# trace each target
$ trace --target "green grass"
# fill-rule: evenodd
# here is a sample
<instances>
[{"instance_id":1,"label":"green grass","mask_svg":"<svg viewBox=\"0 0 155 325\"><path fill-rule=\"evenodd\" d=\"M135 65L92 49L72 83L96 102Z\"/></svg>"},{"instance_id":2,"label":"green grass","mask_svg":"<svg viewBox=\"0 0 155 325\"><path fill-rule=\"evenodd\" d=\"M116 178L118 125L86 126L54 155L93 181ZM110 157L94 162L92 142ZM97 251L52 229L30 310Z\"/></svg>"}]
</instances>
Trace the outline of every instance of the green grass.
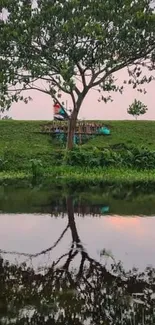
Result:
<instances>
[{"instance_id":1,"label":"green grass","mask_svg":"<svg viewBox=\"0 0 155 325\"><path fill-rule=\"evenodd\" d=\"M54 143L48 135L44 135L40 134L41 126L46 122L36 121L0 121L0 155L3 155L8 152L11 154L16 155L23 157L31 157L35 158L38 156L46 156L55 148Z\"/></svg>"},{"instance_id":2,"label":"green grass","mask_svg":"<svg viewBox=\"0 0 155 325\"><path fill-rule=\"evenodd\" d=\"M124 171L123 175L121 171L115 169L86 169L81 169L77 166L67 167L64 166L56 167L62 164L62 156L61 152L65 150L58 141L52 139L51 135L41 134L41 126L47 123L46 121L12 121L0 121L0 159L6 162L6 166L1 170L0 179L11 179L15 178L20 179L24 178L24 175L29 178L31 171L31 159L37 159L41 160L43 167L42 173L45 177L49 175L55 177L61 175L62 178L68 180L71 178L77 181L83 178L88 182L91 180L94 181L99 181L103 179L114 180L137 179L147 180L149 177L154 180L154 170L152 170L149 175L148 172L139 172L130 170L129 172ZM111 136L97 136L80 147L83 148L89 148L89 151L95 147L102 149L106 147L116 147L122 144L138 148L143 146L144 147L151 151L155 151L155 121L105 121L105 124L109 126L111 130Z\"/></svg>"},{"instance_id":3,"label":"green grass","mask_svg":"<svg viewBox=\"0 0 155 325\"><path fill-rule=\"evenodd\" d=\"M128 146L142 147L143 146L151 150L155 150L155 121L105 121L105 124L109 126L111 130L111 135L106 137L107 136L100 136L93 139L89 141L83 146L88 147L96 146L100 148L104 148L106 146L112 146L120 144L124 144Z\"/></svg>"},{"instance_id":4,"label":"green grass","mask_svg":"<svg viewBox=\"0 0 155 325\"><path fill-rule=\"evenodd\" d=\"M155 170L147 171L148 170L142 171L138 171L130 169L104 168L78 168L63 166L65 167L58 167L52 168L45 172L44 176L53 177L56 183L57 181L65 183L82 184L90 184L95 185L99 184L104 185L104 183L118 183L119 185L120 181L122 184L138 182L155 182Z\"/></svg>"},{"instance_id":5,"label":"green grass","mask_svg":"<svg viewBox=\"0 0 155 325\"><path fill-rule=\"evenodd\" d=\"M40 121L0 121L0 158L1 158L8 162L8 169L19 171L27 169L31 159L39 159L43 161L46 165L50 165L52 162L52 158L53 152L55 153L59 148L59 144L54 141L49 135L42 134L40 133L41 127L46 122Z\"/></svg>"},{"instance_id":6,"label":"green grass","mask_svg":"<svg viewBox=\"0 0 155 325\"><path fill-rule=\"evenodd\" d=\"M50 154L52 150L60 149L60 146L54 141L53 141L49 135L44 135L39 133L41 129L41 125L46 124L46 121L4 121L0 120L0 155L4 154L8 151L13 153L19 155L27 157L45 156ZM144 146L151 150L155 150L155 121L102 121L111 128L111 136L98 136L84 144L83 146L88 147L92 147L96 146L102 148L115 145L122 144L130 145L138 147Z\"/></svg>"},{"instance_id":7,"label":"green grass","mask_svg":"<svg viewBox=\"0 0 155 325\"><path fill-rule=\"evenodd\" d=\"M0 155L4 154L8 150L14 152L14 154L20 154L26 156L31 156L36 157L36 155L44 155L49 154L49 151L56 149L58 146L51 138L49 135L43 135L39 133L41 129L41 125L46 124L46 121L0 121ZM98 136L93 139L88 141L84 146L88 147L97 146L101 148L122 143L139 147L140 146L144 146L150 149L155 150L155 121L104 121L110 127L111 131L111 136Z\"/></svg>"}]
</instances>

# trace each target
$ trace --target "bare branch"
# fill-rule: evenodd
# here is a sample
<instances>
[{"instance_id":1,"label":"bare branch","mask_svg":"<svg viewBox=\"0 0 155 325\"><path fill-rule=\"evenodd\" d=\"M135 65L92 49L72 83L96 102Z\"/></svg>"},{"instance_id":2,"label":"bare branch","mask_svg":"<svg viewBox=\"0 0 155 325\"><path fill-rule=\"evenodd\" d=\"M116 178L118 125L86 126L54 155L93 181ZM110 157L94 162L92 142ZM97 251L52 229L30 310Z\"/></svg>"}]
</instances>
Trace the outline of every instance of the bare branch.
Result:
<instances>
[{"instance_id":1,"label":"bare branch","mask_svg":"<svg viewBox=\"0 0 155 325\"><path fill-rule=\"evenodd\" d=\"M77 278L80 279L83 273L84 266L85 260L85 253L84 255L82 250L82 256L80 265L78 275L77 273Z\"/></svg>"},{"instance_id":2,"label":"bare branch","mask_svg":"<svg viewBox=\"0 0 155 325\"><path fill-rule=\"evenodd\" d=\"M63 254L61 257L59 257L57 261L53 263L54 268L58 263L59 265L59 263L61 260L62 259L67 256L68 256L68 253Z\"/></svg>"},{"instance_id":3,"label":"bare branch","mask_svg":"<svg viewBox=\"0 0 155 325\"><path fill-rule=\"evenodd\" d=\"M41 89L41 88L28 85L30 87L28 88L20 88L12 89L8 89L8 92L19 92L32 90L36 90L46 94L50 94L49 95L51 94L50 91Z\"/></svg>"},{"instance_id":4,"label":"bare branch","mask_svg":"<svg viewBox=\"0 0 155 325\"><path fill-rule=\"evenodd\" d=\"M77 95L79 96L81 92L80 91L77 87L76 85L74 88L74 89Z\"/></svg>"},{"instance_id":5,"label":"bare branch","mask_svg":"<svg viewBox=\"0 0 155 325\"><path fill-rule=\"evenodd\" d=\"M63 267L61 267L65 270L68 270L70 265L70 264L75 257L76 256L77 256L79 252L77 250L73 253L72 254L72 249L69 253L68 258L65 263Z\"/></svg>"},{"instance_id":6,"label":"bare branch","mask_svg":"<svg viewBox=\"0 0 155 325\"><path fill-rule=\"evenodd\" d=\"M61 240L67 231L69 227L69 225L67 225L67 226L62 233L58 239L52 246L47 249L43 250L40 252L35 254L23 253L18 252L14 251L9 251L1 250L0 248L0 254L18 255L21 256L32 258L34 258L53 250L58 244Z\"/></svg>"}]
</instances>

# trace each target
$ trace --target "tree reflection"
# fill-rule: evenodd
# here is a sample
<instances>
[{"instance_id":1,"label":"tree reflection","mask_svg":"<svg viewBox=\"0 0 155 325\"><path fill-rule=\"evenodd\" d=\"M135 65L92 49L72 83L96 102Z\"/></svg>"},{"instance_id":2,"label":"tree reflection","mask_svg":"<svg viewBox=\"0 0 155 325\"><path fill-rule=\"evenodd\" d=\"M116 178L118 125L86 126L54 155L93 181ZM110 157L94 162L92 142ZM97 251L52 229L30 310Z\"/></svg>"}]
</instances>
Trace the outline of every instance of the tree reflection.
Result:
<instances>
[{"instance_id":1,"label":"tree reflection","mask_svg":"<svg viewBox=\"0 0 155 325\"><path fill-rule=\"evenodd\" d=\"M1 257L0 262L0 320L1 324L16 324L23 325L27 324L31 325L39 324L76 325L80 324L129 325L140 325L144 324L149 325L155 323L155 270L150 267L143 272L134 269L126 273L121 264L117 264L113 261L109 268L104 264L92 258L88 253L81 242L79 233L78 233L74 216L74 211L72 199L68 196L66 203L68 214L68 221L66 227L56 242L51 247L36 254L20 254L32 258L45 254L53 250L62 239L67 230L71 232L71 244L67 253L60 256L48 267L39 272L32 267L28 267L26 263L20 264L14 264L10 263ZM76 268L74 262L76 257L79 257L79 262ZM1 256L7 252L1 250ZM13 254L19 254L18 252L9 252Z\"/></svg>"}]
</instances>

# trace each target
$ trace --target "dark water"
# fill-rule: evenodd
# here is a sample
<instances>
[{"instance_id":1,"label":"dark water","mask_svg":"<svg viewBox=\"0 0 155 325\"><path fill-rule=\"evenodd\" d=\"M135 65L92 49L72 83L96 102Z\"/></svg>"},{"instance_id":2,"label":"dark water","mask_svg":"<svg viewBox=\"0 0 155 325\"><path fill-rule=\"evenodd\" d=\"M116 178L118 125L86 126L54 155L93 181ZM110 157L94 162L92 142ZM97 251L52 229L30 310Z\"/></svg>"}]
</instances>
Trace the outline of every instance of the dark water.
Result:
<instances>
[{"instance_id":1,"label":"dark water","mask_svg":"<svg viewBox=\"0 0 155 325\"><path fill-rule=\"evenodd\" d=\"M103 324L107 325L128 324L138 325L142 324L155 324L155 200L155 192L140 189L109 187L104 189L85 189L77 193L70 189L59 190L47 187L24 188L6 187L2 186L0 190L0 318L0 324Z\"/></svg>"}]
</instances>

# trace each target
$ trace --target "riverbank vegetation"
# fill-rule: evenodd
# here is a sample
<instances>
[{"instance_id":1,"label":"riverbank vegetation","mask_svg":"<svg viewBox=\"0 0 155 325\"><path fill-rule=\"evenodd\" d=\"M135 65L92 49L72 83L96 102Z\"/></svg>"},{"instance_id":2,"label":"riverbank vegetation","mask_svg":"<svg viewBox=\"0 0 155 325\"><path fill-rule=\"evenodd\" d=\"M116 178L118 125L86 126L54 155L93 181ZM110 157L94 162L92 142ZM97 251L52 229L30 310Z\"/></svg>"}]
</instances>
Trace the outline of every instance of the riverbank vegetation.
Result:
<instances>
[{"instance_id":1,"label":"riverbank vegetation","mask_svg":"<svg viewBox=\"0 0 155 325\"><path fill-rule=\"evenodd\" d=\"M53 182L65 182L81 184L98 183L102 184L106 181L120 181L124 182L129 181L155 181L155 122L151 121L106 121L106 125L111 129L111 136L97 136L80 146L76 146L73 150L67 151L62 143L57 140L52 138L51 135L41 133L41 126L48 122L38 121L13 121L0 121L0 181L18 179L29 179L33 177L49 177L53 178Z\"/></svg>"},{"instance_id":2,"label":"riverbank vegetation","mask_svg":"<svg viewBox=\"0 0 155 325\"><path fill-rule=\"evenodd\" d=\"M38 174L37 178L34 178L33 174L29 172L0 172L0 184L11 184L15 181L21 184L23 182L35 184L39 182L44 184L44 179L47 179L47 183L51 182L54 186L62 186L66 185L73 189L75 187L80 189L86 186L103 186L108 184L112 184L119 185L120 183L124 185L129 184L134 184L140 186L149 184L149 186L155 186L155 170L150 170L140 171L129 169L107 168L95 168L91 169L87 168L77 168L64 166L62 167L53 167L52 167L43 172L43 170Z\"/></svg>"}]
</instances>

